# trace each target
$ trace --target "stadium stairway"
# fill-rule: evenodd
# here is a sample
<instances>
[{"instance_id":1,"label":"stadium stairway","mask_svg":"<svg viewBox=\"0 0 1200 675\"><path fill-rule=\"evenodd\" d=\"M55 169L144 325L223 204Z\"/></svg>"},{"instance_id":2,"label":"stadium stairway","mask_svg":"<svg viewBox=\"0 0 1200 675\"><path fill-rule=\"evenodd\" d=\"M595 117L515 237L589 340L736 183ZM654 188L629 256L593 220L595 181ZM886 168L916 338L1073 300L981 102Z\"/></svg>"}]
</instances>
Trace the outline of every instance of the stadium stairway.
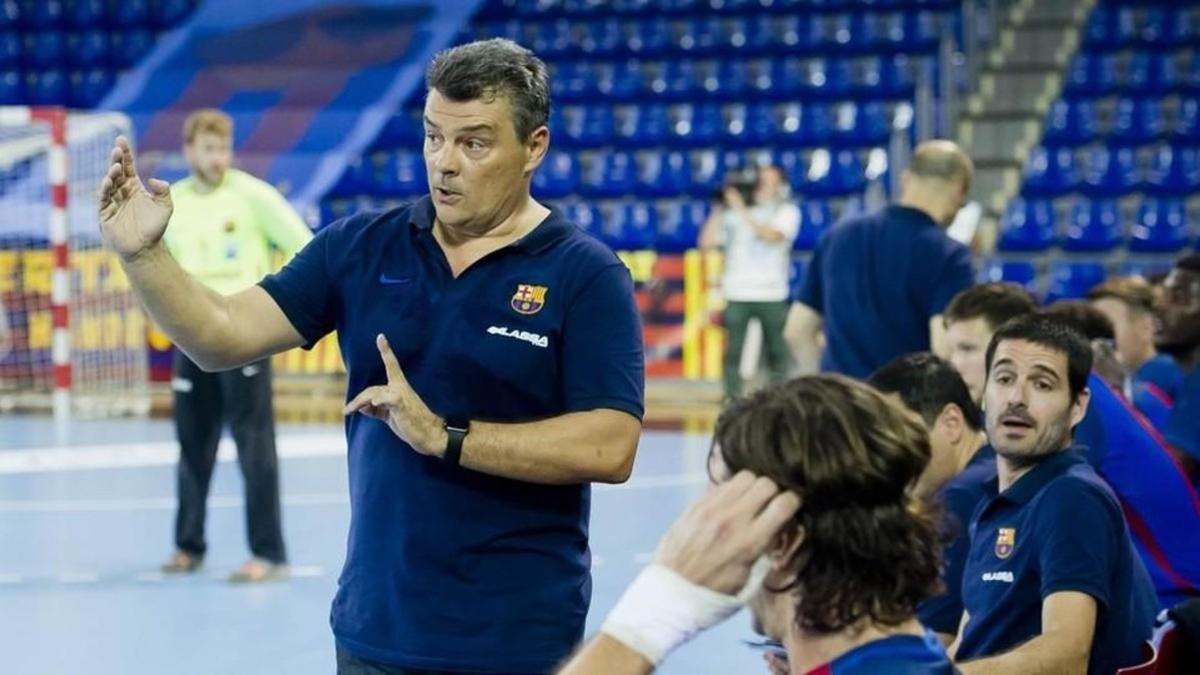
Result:
<instances>
[{"instance_id":1,"label":"stadium stairway","mask_svg":"<svg viewBox=\"0 0 1200 675\"><path fill-rule=\"evenodd\" d=\"M1082 0L1078 2L1049 2L1033 0L1019 0L1010 7L997 40L986 56L976 93L969 98L959 120L958 137L977 165L973 195L986 209L981 231L995 233L997 222L1006 202L1018 192L1021 166L1029 149L1040 137L1046 111L1061 89L1063 73L1080 40L1080 33L1095 0Z\"/></svg>"},{"instance_id":2,"label":"stadium stairway","mask_svg":"<svg viewBox=\"0 0 1200 675\"><path fill-rule=\"evenodd\" d=\"M181 122L193 109L216 106L235 117L235 149L239 165L279 187L297 206L307 209L337 180L350 158L358 158L383 127L399 104L421 86L425 65L435 52L448 45L473 15L477 0L443 3L426 0L399 0L384 6L364 0L296 0L286 3L248 3L243 0L208 0L182 29L160 43L133 73L123 79L99 107L126 111L138 132L138 146L146 173L172 181L187 174L181 151Z\"/></svg>"}]
</instances>

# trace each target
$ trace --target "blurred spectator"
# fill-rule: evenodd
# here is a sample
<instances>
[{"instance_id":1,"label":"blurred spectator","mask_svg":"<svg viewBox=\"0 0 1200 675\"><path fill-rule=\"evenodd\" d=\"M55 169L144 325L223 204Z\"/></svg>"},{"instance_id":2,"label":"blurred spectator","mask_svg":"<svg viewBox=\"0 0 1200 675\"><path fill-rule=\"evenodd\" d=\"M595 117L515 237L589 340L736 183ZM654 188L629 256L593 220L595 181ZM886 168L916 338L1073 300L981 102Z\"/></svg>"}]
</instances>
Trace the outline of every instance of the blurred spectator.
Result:
<instances>
[{"instance_id":1,"label":"blurred spectator","mask_svg":"<svg viewBox=\"0 0 1200 675\"><path fill-rule=\"evenodd\" d=\"M1196 367L1200 359L1200 255L1192 254L1178 261L1164 282L1164 300L1161 330L1157 348L1175 357L1184 374L1184 385L1164 428L1164 436L1171 445L1178 450L1194 482L1200 483L1200 376Z\"/></svg>"},{"instance_id":2,"label":"blurred spectator","mask_svg":"<svg viewBox=\"0 0 1200 675\"><path fill-rule=\"evenodd\" d=\"M1029 292L1019 285L1005 282L992 282L969 287L953 297L944 312L945 346L948 361L956 368L969 389L973 401L981 404L986 376L985 355L993 334L1004 323L1016 317L1032 313L1037 310L1037 302Z\"/></svg>"},{"instance_id":3,"label":"blurred spectator","mask_svg":"<svg viewBox=\"0 0 1200 675\"><path fill-rule=\"evenodd\" d=\"M818 333L824 328L827 344L819 360L819 369L863 378L892 359L907 353L931 350L942 355L942 313L951 298L974 281L970 250L947 236L945 231L965 202L973 172L972 162L956 143L937 139L918 146L904 175L900 201L878 212L850 219L829 230L818 243L804 282L789 315L786 333L800 363L801 373L818 369Z\"/></svg>"},{"instance_id":4,"label":"blurred spectator","mask_svg":"<svg viewBox=\"0 0 1200 675\"><path fill-rule=\"evenodd\" d=\"M742 387L739 365L749 322L756 318L762 330L763 351L771 381L778 381L787 376L790 366L790 354L782 334L788 310L790 259L793 242L799 230L800 211L790 197L790 190L781 171L777 167L763 166L753 183L729 183L722 189L718 203L701 231L699 246L706 249L724 247L724 271L723 292L727 302L724 317L728 340L724 362L724 386L726 398L737 397Z\"/></svg>"},{"instance_id":5,"label":"blurred spectator","mask_svg":"<svg viewBox=\"0 0 1200 675\"><path fill-rule=\"evenodd\" d=\"M1125 277L1110 280L1093 289L1087 296L1093 306L1109 318L1115 333L1116 353L1121 363L1130 376L1120 389L1141 413L1157 428L1163 428L1182 383L1182 373L1172 357L1158 353L1155 344L1158 322L1155 311L1155 296L1153 287L1141 277Z\"/></svg>"}]
</instances>

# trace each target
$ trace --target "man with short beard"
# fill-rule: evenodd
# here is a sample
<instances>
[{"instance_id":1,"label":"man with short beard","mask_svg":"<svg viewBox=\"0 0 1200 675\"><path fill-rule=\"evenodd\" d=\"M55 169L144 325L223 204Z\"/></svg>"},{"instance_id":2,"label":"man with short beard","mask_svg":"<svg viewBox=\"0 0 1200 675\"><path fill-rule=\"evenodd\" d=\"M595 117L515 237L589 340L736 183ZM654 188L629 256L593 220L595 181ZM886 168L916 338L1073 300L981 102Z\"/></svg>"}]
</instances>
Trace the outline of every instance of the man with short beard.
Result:
<instances>
[{"instance_id":1,"label":"man with short beard","mask_svg":"<svg viewBox=\"0 0 1200 675\"><path fill-rule=\"evenodd\" d=\"M952 651L963 672L996 675L1076 672L1109 673L1141 661L1142 643L1150 636L1157 604L1146 570L1134 550L1117 497L1078 452L1071 452L1071 429L1084 417L1091 395L1086 383L1092 366L1092 349L1085 338L1061 321L1041 316L1025 316L1006 323L993 336L987 350L984 401L986 430L997 455L998 478L987 486L989 497L976 511L970 528L971 545L963 580L964 622Z\"/></svg>"}]
</instances>

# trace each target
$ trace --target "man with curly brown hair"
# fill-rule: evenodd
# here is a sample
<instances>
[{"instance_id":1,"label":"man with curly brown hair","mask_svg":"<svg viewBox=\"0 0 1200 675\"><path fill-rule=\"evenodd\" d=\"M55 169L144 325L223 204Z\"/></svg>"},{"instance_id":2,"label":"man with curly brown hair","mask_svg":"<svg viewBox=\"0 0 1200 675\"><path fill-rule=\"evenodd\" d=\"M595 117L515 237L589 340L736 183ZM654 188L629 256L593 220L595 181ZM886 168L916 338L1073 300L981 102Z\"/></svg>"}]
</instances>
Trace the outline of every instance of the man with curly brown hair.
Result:
<instances>
[{"instance_id":1,"label":"man with curly brown hair","mask_svg":"<svg viewBox=\"0 0 1200 675\"><path fill-rule=\"evenodd\" d=\"M785 647L787 664L775 657L772 670L837 675L895 672L917 675L950 674L954 668L937 638L917 621L915 605L939 590L939 545L936 525L912 490L931 456L927 434L921 423L869 387L839 375L804 377L765 389L731 404L718 420L709 469L716 486L673 525L660 544L654 561L629 588L594 639L561 671L569 675L650 673L673 648L734 613L747 600L758 629Z\"/></svg>"}]
</instances>

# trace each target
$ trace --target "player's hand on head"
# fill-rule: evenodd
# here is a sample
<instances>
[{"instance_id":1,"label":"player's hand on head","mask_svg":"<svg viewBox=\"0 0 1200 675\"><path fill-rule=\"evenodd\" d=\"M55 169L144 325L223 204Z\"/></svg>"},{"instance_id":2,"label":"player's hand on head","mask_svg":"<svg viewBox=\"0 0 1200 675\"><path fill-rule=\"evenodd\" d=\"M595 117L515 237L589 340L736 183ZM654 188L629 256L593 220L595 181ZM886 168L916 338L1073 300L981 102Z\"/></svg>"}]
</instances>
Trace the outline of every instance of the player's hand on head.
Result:
<instances>
[{"instance_id":1,"label":"player's hand on head","mask_svg":"<svg viewBox=\"0 0 1200 675\"><path fill-rule=\"evenodd\" d=\"M800 506L799 497L793 492L781 490L772 480L743 471L711 490L675 522L661 541L655 555L655 562L664 565L692 582L721 593L736 594L746 585L756 560L766 552L782 527L793 519Z\"/></svg>"},{"instance_id":2,"label":"player's hand on head","mask_svg":"<svg viewBox=\"0 0 1200 675\"><path fill-rule=\"evenodd\" d=\"M368 387L361 392L344 407L344 416L358 412L386 423L394 433L421 454L436 455L443 451L445 443L439 441L443 432L441 421L425 404L408 382L385 336L381 334L375 339L386 371L387 384Z\"/></svg>"},{"instance_id":3,"label":"player's hand on head","mask_svg":"<svg viewBox=\"0 0 1200 675\"><path fill-rule=\"evenodd\" d=\"M99 212L102 235L110 248L125 258L132 258L153 246L161 240L173 210L169 183L151 178L145 186L138 174L129 140L120 135L116 141L110 156L110 166L100 185L99 194Z\"/></svg>"}]
</instances>

